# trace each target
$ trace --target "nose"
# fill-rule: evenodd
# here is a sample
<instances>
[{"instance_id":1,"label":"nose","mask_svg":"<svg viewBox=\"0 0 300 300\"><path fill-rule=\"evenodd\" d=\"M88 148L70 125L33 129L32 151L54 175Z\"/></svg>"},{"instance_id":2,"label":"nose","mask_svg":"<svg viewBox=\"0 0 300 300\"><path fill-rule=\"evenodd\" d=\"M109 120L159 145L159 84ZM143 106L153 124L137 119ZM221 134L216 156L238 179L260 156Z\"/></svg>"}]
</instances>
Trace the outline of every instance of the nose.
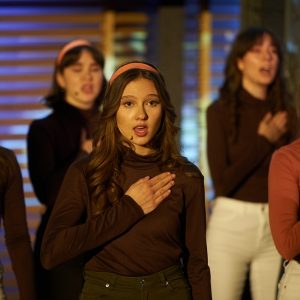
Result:
<instances>
[{"instance_id":1,"label":"nose","mask_svg":"<svg viewBox=\"0 0 300 300\"><path fill-rule=\"evenodd\" d=\"M92 71L88 70L87 70L83 72L83 78L85 79L92 80L93 76L92 75Z\"/></svg>"},{"instance_id":2,"label":"nose","mask_svg":"<svg viewBox=\"0 0 300 300\"><path fill-rule=\"evenodd\" d=\"M137 107L136 118L139 119L144 120L148 118L148 116L145 108L144 105L141 105Z\"/></svg>"},{"instance_id":3,"label":"nose","mask_svg":"<svg viewBox=\"0 0 300 300\"><path fill-rule=\"evenodd\" d=\"M264 51L264 58L268 60L271 60L273 57L273 52L271 50L268 50Z\"/></svg>"}]
</instances>

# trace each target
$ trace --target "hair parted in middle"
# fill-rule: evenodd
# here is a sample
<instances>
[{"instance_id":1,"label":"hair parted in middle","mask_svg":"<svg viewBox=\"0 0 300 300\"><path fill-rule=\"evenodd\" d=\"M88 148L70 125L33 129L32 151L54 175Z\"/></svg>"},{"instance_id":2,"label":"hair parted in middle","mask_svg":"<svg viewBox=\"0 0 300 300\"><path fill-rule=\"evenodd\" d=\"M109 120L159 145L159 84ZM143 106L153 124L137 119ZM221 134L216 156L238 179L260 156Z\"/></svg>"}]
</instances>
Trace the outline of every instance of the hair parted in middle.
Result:
<instances>
[{"instance_id":1,"label":"hair parted in middle","mask_svg":"<svg viewBox=\"0 0 300 300\"><path fill-rule=\"evenodd\" d=\"M57 73L63 74L64 69L75 64L79 60L81 55L83 51L88 51L92 56L96 63L104 70L105 60L104 55L99 51L97 47L87 41L78 44L74 43L74 47L69 48L64 48L69 45L72 45L73 42L77 42L75 40L67 44L59 53L56 59L54 67L54 71L52 77L52 85L49 93L45 96L44 101L46 105L51 108L61 105L65 97L65 90L61 87L57 81ZM102 85L100 93L95 100L95 103L97 107L101 104L105 91L107 85L107 81L104 75L103 78ZM63 51L65 49L68 51Z\"/></svg>"},{"instance_id":2,"label":"hair parted in middle","mask_svg":"<svg viewBox=\"0 0 300 300\"><path fill-rule=\"evenodd\" d=\"M87 175L89 187L92 198L97 204L97 211L101 211L104 207L117 201L121 191L118 185L117 180L124 150L124 144L133 149L133 146L129 140L122 136L117 126L116 116L119 108L122 95L125 88L130 82L142 77L153 82L157 90L162 106L162 114L161 123L158 131L151 143L156 152L160 154L161 169L171 169L178 164L184 164L185 161L180 154L175 138L179 128L175 125L176 115L174 107L171 102L169 94L166 87L164 78L155 66L147 63L142 63L150 66L157 71L142 68L130 67L120 74L109 84L103 101L100 119L94 138L94 148L88 166Z\"/></svg>"},{"instance_id":3,"label":"hair parted in middle","mask_svg":"<svg viewBox=\"0 0 300 300\"><path fill-rule=\"evenodd\" d=\"M235 39L227 58L224 71L224 81L220 89L221 98L230 108L231 114L232 134L231 139L236 140L238 128L238 111L239 107L238 98L238 93L242 87L242 73L238 67L238 59L243 58L246 53L252 49L255 45L260 44L263 39L266 35L270 37L275 48L276 48L278 57L278 67L276 75L272 83L269 85L268 90L267 98L270 99L272 107L272 111L275 112L288 109L291 102L291 97L287 92L283 74L283 58L281 46L279 41L273 32L265 28L251 27L240 32Z\"/></svg>"}]
</instances>

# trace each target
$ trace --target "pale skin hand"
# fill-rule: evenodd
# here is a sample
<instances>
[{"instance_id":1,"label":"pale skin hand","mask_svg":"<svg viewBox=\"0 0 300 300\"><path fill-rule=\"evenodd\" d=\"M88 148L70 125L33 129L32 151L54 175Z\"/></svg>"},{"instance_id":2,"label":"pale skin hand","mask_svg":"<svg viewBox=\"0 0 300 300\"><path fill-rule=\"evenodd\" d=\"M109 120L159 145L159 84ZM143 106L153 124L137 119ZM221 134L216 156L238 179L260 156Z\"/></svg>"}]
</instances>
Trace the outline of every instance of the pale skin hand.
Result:
<instances>
[{"instance_id":1,"label":"pale skin hand","mask_svg":"<svg viewBox=\"0 0 300 300\"><path fill-rule=\"evenodd\" d=\"M145 214L152 212L162 201L168 197L171 192L171 188L174 184L175 175L168 172L164 172L152 178L148 176L139 180L133 184L128 189L125 194L131 197L141 208Z\"/></svg>"},{"instance_id":2,"label":"pale skin hand","mask_svg":"<svg viewBox=\"0 0 300 300\"><path fill-rule=\"evenodd\" d=\"M267 113L261 121L258 128L258 134L263 136L268 139L271 143L276 143L287 130L287 128L288 116L286 111L280 111L273 115L271 113Z\"/></svg>"},{"instance_id":3,"label":"pale skin hand","mask_svg":"<svg viewBox=\"0 0 300 300\"><path fill-rule=\"evenodd\" d=\"M82 130L81 135L81 149L87 153L91 153L93 148L92 143L92 139L87 139L87 135L85 130Z\"/></svg>"}]
</instances>

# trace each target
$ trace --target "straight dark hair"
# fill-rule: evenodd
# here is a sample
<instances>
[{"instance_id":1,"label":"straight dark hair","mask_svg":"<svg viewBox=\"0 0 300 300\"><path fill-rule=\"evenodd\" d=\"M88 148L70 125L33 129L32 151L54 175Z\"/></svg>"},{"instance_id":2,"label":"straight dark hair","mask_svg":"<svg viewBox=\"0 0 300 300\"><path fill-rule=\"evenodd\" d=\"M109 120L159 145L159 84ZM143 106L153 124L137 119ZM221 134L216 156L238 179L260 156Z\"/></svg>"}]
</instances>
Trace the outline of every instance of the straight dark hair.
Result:
<instances>
[{"instance_id":1,"label":"straight dark hair","mask_svg":"<svg viewBox=\"0 0 300 300\"><path fill-rule=\"evenodd\" d=\"M75 64L79 59L83 51L88 51L92 56L96 63L100 66L103 71L104 68L105 60L102 54L96 47L88 45L82 45L73 48L67 51L59 65L55 64L52 81L52 86L48 94L44 97L44 101L45 105L51 108L55 108L55 107L60 105L63 100L64 102L65 96L65 91L59 85L56 79L56 73L63 73L64 69L70 66ZM96 97L95 104L98 108L101 103L104 96L107 83L105 76L103 76L103 80L100 94Z\"/></svg>"}]
</instances>

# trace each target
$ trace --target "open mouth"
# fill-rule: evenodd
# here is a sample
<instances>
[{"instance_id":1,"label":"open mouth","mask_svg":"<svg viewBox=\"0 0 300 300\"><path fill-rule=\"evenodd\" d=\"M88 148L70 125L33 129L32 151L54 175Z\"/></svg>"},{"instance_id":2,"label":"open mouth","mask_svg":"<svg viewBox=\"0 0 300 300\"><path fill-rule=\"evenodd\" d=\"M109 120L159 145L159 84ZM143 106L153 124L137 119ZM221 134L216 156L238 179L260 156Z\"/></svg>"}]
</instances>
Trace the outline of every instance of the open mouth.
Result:
<instances>
[{"instance_id":1,"label":"open mouth","mask_svg":"<svg viewBox=\"0 0 300 300\"><path fill-rule=\"evenodd\" d=\"M92 93L93 91L93 86L91 85L83 85L81 89L84 93Z\"/></svg>"},{"instance_id":2,"label":"open mouth","mask_svg":"<svg viewBox=\"0 0 300 300\"><path fill-rule=\"evenodd\" d=\"M263 74L270 75L272 71L273 70L269 67L262 67L261 69L260 67L260 72Z\"/></svg>"},{"instance_id":3,"label":"open mouth","mask_svg":"<svg viewBox=\"0 0 300 300\"><path fill-rule=\"evenodd\" d=\"M140 137L146 136L148 132L148 128L145 126L136 126L134 129L135 134Z\"/></svg>"}]
</instances>

